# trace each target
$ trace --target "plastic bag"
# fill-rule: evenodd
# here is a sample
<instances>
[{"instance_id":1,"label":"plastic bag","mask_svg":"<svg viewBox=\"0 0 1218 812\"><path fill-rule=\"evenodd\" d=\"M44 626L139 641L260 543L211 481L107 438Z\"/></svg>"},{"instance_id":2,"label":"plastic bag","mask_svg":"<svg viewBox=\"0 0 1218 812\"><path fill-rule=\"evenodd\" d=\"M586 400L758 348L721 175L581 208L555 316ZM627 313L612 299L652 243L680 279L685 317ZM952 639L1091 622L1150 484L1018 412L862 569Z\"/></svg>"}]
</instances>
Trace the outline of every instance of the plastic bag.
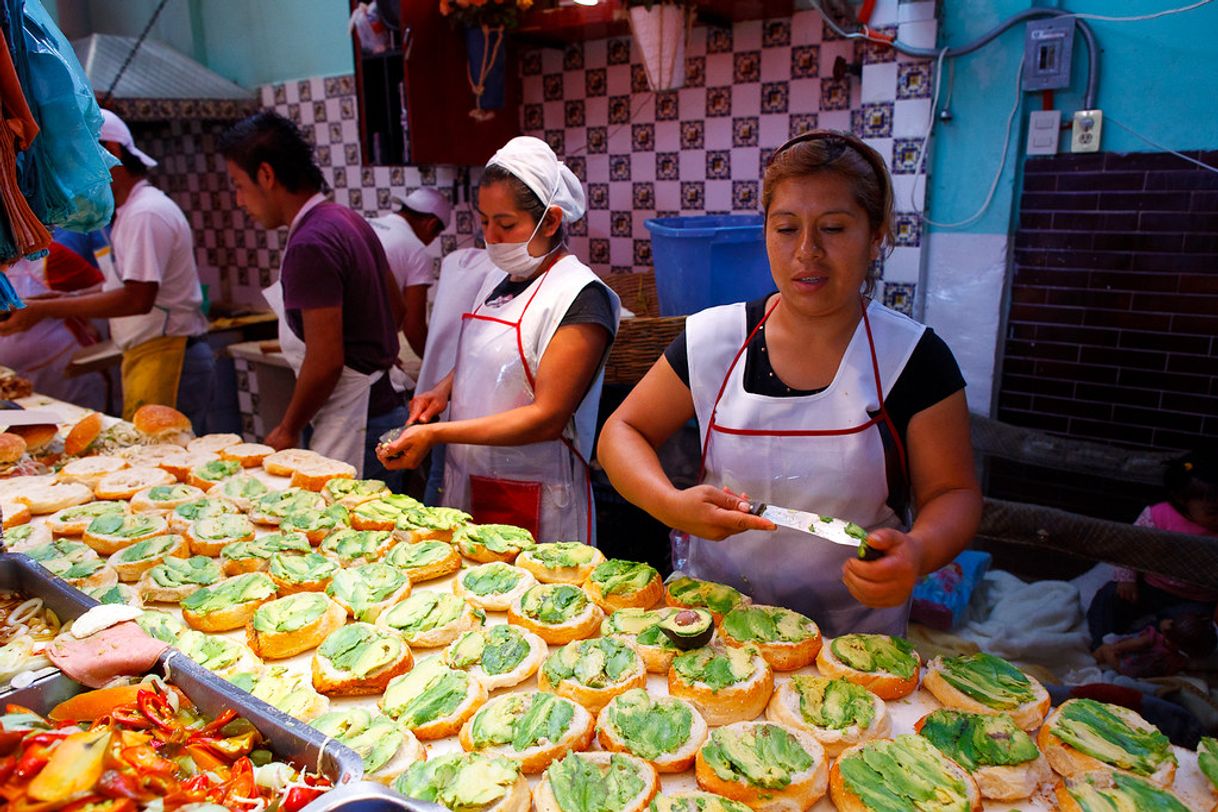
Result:
<instances>
[{"instance_id":1,"label":"plastic bag","mask_svg":"<svg viewBox=\"0 0 1218 812\"><path fill-rule=\"evenodd\" d=\"M352 12L349 23L349 30L354 30L363 53L377 54L382 53L389 48L389 36L385 23L381 18L376 2L368 3L360 3Z\"/></svg>"},{"instance_id":2,"label":"plastic bag","mask_svg":"<svg viewBox=\"0 0 1218 812\"><path fill-rule=\"evenodd\" d=\"M114 206L109 169L119 162L98 143L102 120L91 87L71 47L38 0L25 0L22 18L13 13L13 3L7 3L14 29L19 18L24 32L24 67L14 47L15 62L31 109L42 130L29 149L17 156L22 188L34 211L44 223L87 232L105 226L113 216Z\"/></svg>"}]
</instances>

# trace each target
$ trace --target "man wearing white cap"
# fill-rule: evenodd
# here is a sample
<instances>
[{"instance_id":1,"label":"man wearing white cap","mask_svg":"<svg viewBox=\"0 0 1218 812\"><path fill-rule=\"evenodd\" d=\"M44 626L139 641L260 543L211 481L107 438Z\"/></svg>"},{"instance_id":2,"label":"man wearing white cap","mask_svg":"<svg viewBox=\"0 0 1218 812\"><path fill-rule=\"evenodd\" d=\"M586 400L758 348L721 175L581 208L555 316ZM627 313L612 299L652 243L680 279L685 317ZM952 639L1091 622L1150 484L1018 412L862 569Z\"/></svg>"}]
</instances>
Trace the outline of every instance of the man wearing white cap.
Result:
<instances>
[{"instance_id":1,"label":"man wearing white cap","mask_svg":"<svg viewBox=\"0 0 1218 812\"><path fill-rule=\"evenodd\" d=\"M116 207L111 234L111 253L96 252L106 280L101 293L31 301L0 327L0 334L27 330L43 318L109 318L112 339L122 352L123 417L129 420L139 406L150 403L175 406L190 418L197 434L206 432L206 418L213 388L214 356L205 339L208 324L201 310L202 297L190 225L178 205L147 180L148 171L158 163L136 146L128 126L114 113L102 109L103 123L99 140L121 163L110 170Z\"/></svg>"},{"instance_id":2,"label":"man wearing white cap","mask_svg":"<svg viewBox=\"0 0 1218 812\"><path fill-rule=\"evenodd\" d=\"M403 198L393 198L398 211L368 220L380 239L404 304L402 321L399 327L416 356L423 357L428 328L426 314L428 289L435 281L432 258L426 249L447 226L452 208L448 200L436 189L424 187L413 191Z\"/></svg>"}]
</instances>

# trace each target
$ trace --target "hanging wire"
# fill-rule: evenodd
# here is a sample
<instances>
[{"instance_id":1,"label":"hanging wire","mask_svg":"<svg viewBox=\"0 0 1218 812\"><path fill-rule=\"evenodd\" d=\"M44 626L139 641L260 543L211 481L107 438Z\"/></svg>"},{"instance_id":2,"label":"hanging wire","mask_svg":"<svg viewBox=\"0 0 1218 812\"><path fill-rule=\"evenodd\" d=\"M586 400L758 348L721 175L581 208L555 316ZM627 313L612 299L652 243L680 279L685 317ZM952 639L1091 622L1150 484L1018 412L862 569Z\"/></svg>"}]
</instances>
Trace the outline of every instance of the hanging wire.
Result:
<instances>
[{"instance_id":1,"label":"hanging wire","mask_svg":"<svg viewBox=\"0 0 1218 812\"><path fill-rule=\"evenodd\" d=\"M102 106L107 105L112 100L115 89L131 63L169 0L160 0L157 7L114 77L101 102Z\"/></svg>"}]
</instances>

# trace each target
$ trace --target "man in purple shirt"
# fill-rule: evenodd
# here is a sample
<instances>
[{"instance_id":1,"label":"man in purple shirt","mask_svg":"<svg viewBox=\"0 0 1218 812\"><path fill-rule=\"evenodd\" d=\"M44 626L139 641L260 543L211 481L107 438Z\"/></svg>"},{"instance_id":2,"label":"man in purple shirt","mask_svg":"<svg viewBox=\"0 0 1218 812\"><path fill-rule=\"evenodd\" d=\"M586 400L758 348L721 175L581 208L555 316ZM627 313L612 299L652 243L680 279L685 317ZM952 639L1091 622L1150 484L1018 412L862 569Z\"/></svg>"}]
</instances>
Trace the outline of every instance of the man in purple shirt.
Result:
<instances>
[{"instance_id":1,"label":"man in purple shirt","mask_svg":"<svg viewBox=\"0 0 1218 812\"><path fill-rule=\"evenodd\" d=\"M312 149L291 121L273 112L262 112L237 123L221 137L220 147L238 204L265 229L289 227L278 283L263 291L269 304L280 313L280 346L297 375L297 384L281 422L267 436L265 442L278 449L297 447L306 424L313 426L310 447L322 454L352 463L363 476L392 480L374 455L376 440L383 431L404 424L407 414L401 397L391 387L387 370L396 362L399 346L396 331L401 305L386 257L373 229L357 213L325 199L323 175L314 161Z\"/></svg>"}]
</instances>

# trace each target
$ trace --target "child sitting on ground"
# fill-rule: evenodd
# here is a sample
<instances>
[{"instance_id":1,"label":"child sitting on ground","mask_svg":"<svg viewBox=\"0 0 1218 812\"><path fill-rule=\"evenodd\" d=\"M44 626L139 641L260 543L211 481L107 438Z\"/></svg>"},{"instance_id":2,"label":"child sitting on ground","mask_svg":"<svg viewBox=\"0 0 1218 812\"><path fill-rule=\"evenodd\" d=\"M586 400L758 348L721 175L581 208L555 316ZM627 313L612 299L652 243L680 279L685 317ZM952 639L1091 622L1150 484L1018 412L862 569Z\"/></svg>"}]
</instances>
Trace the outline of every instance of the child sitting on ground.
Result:
<instances>
[{"instance_id":1,"label":"child sitting on ground","mask_svg":"<svg viewBox=\"0 0 1218 812\"><path fill-rule=\"evenodd\" d=\"M1218 603L1218 590L1195 585L1183 580L1151 573L1142 573L1126 568L1116 568L1112 581L1099 590L1086 613L1094 650L1098 648L1108 633L1124 634L1142 626L1147 620L1156 621L1174 614L1188 612L1212 616ZM1204 536L1218 536L1218 452L1210 450L1190 452L1168 464L1164 479L1169 500L1146 508L1135 522L1136 526Z\"/></svg>"},{"instance_id":2,"label":"child sitting on ground","mask_svg":"<svg viewBox=\"0 0 1218 812\"><path fill-rule=\"evenodd\" d=\"M1210 615L1188 611L1160 619L1157 624L1148 625L1138 633L1124 636L1108 635L1109 642L1105 642L1093 652L1097 662L1131 678L1139 679L1174 675L1186 667L1190 658L1202 658L1212 653L1218 641Z\"/></svg>"}]
</instances>

